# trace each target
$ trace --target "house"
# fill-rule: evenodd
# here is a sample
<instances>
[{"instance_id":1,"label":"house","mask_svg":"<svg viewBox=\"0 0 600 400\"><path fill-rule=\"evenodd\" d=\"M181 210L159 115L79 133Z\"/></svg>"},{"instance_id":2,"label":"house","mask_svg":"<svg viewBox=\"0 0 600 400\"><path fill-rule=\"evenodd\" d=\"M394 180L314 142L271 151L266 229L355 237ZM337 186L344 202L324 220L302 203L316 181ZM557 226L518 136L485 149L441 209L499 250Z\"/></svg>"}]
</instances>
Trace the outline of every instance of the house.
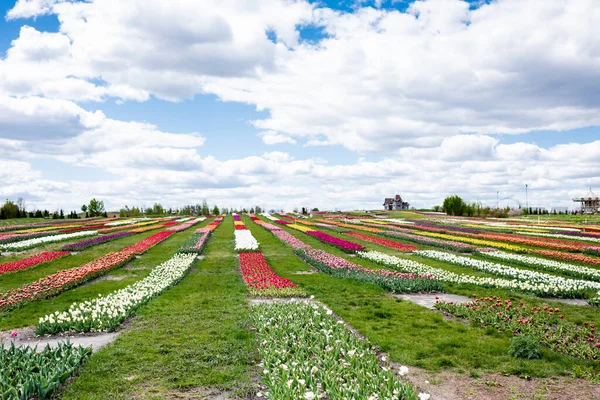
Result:
<instances>
[{"instance_id":1,"label":"house","mask_svg":"<svg viewBox=\"0 0 600 400\"><path fill-rule=\"evenodd\" d=\"M576 202L581 203L581 207L580 212L583 214L591 214L595 213L600 212L600 198L590 189L588 193L585 197L578 198L574 198L573 201Z\"/></svg>"},{"instance_id":2,"label":"house","mask_svg":"<svg viewBox=\"0 0 600 400\"><path fill-rule=\"evenodd\" d=\"M384 210L390 211L395 210L408 210L409 208L409 204L408 202L404 202L400 195L397 194L394 198L385 198L383 206L384 206Z\"/></svg>"}]
</instances>

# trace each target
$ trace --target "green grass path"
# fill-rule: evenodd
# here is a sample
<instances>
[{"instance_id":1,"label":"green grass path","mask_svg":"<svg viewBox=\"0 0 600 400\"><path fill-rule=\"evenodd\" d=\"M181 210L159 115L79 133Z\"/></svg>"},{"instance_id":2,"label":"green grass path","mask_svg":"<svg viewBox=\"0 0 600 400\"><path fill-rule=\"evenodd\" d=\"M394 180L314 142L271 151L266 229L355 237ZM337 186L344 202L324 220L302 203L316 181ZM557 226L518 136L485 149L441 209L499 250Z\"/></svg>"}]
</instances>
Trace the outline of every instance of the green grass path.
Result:
<instances>
[{"instance_id":1,"label":"green grass path","mask_svg":"<svg viewBox=\"0 0 600 400\"><path fill-rule=\"evenodd\" d=\"M191 273L180 283L138 310L127 332L123 334L113 343L93 355L75 380L64 392L63 399L129 399L133 398L154 399L172 398L183 392L207 393L212 389L235 392L241 395L248 391L256 371L257 355L254 335L249 324L249 308L246 297L246 290L239 274L238 261L233 249L233 224L231 218L227 218L221 226L215 230L204 252L206 258L196 263Z\"/></svg>"}]
</instances>

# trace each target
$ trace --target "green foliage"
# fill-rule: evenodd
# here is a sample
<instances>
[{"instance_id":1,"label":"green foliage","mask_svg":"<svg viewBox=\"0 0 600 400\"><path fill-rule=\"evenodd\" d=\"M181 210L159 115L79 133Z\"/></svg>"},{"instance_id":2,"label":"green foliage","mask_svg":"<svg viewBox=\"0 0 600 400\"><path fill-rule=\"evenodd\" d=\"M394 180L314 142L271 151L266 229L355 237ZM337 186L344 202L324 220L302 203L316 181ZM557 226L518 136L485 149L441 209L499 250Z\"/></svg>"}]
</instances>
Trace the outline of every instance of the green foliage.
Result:
<instances>
[{"instance_id":1,"label":"green foliage","mask_svg":"<svg viewBox=\"0 0 600 400\"><path fill-rule=\"evenodd\" d=\"M220 211L217 205L215 205L212 210L212 214L215 215L220 215Z\"/></svg>"},{"instance_id":2,"label":"green foliage","mask_svg":"<svg viewBox=\"0 0 600 400\"><path fill-rule=\"evenodd\" d=\"M104 202L94 198L90 200L88 207L88 211L90 216L95 217L102 216L105 211L105 209Z\"/></svg>"},{"instance_id":3,"label":"green foliage","mask_svg":"<svg viewBox=\"0 0 600 400\"><path fill-rule=\"evenodd\" d=\"M210 210L208 204L206 200L203 200L202 204L199 215L207 216L210 215Z\"/></svg>"},{"instance_id":4,"label":"green foliage","mask_svg":"<svg viewBox=\"0 0 600 400\"><path fill-rule=\"evenodd\" d=\"M38 353L36 348L27 347L19 348L15 347L13 343L8 347L0 346L0 386L1 399L28 399L32 398L45 399L71 376L92 353L91 348L73 347L69 342L60 344L55 348L46 347L42 352Z\"/></svg>"},{"instance_id":5,"label":"green foliage","mask_svg":"<svg viewBox=\"0 0 600 400\"><path fill-rule=\"evenodd\" d=\"M516 358L531 359L537 359L541 358L541 350L539 342L534 336L530 335L520 335L512 338L510 346L508 352L508 354Z\"/></svg>"},{"instance_id":6,"label":"green foliage","mask_svg":"<svg viewBox=\"0 0 600 400\"><path fill-rule=\"evenodd\" d=\"M467 206L461 197L457 195L453 195L445 198L443 203L442 210L449 215L458 216L462 216L465 212Z\"/></svg>"}]
</instances>

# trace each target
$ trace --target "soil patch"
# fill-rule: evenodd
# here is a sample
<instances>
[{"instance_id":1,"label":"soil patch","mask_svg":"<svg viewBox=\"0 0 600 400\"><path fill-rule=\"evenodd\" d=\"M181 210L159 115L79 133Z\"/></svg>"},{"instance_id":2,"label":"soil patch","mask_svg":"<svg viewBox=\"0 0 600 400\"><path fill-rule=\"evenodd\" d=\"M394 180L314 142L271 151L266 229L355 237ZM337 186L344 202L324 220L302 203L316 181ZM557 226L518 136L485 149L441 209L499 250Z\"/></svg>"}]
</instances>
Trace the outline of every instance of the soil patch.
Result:
<instances>
[{"instance_id":1,"label":"soil patch","mask_svg":"<svg viewBox=\"0 0 600 400\"><path fill-rule=\"evenodd\" d=\"M436 302L436 297L438 297L440 301L449 302L453 302L456 304L462 304L467 303L471 301L471 299L465 296L458 295L445 293L432 294L430 293L418 293L414 294L392 294L394 297L409 301L427 308L433 309Z\"/></svg>"},{"instance_id":2,"label":"soil patch","mask_svg":"<svg viewBox=\"0 0 600 400\"><path fill-rule=\"evenodd\" d=\"M477 378L470 377L463 374L448 371L432 372L409 366L408 379L422 391L431 394L430 400L474 400L478 399L495 400L516 399L555 400L590 399L600 399L600 387L596 386L585 380L566 377L524 379L514 376L505 376L495 373L483 374ZM399 368L401 364L393 363L394 368Z\"/></svg>"},{"instance_id":3,"label":"soil patch","mask_svg":"<svg viewBox=\"0 0 600 400\"><path fill-rule=\"evenodd\" d=\"M105 280L114 281L118 281L127 278L127 276L118 276L112 275L108 274L110 275L104 275L91 280L81 285L82 287L85 286L89 285L102 281L107 281Z\"/></svg>"},{"instance_id":4,"label":"soil patch","mask_svg":"<svg viewBox=\"0 0 600 400\"><path fill-rule=\"evenodd\" d=\"M554 298L547 298L544 300L553 301L554 301L566 304L580 306L585 306L589 307L590 306L585 299L574 299Z\"/></svg>"},{"instance_id":5,"label":"soil patch","mask_svg":"<svg viewBox=\"0 0 600 400\"><path fill-rule=\"evenodd\" d=\"M116 339L120 332L101 332L80 334L78 333L66 333L55 335L34 336L35 327L32 326L19 329L15 331L10 331L0 332L0 342L5 346L10 346L11 342L17 347L24 347L29 346L33 347L37 346L37 350L40 352L48 345L53 348L57 346L60 342L66 342L68 341L76 346L80 346L87 347L91 346L94 352L110 343ZM18 334L14 337L12 336L13 332Z\"/></svg>"}]
</instances>

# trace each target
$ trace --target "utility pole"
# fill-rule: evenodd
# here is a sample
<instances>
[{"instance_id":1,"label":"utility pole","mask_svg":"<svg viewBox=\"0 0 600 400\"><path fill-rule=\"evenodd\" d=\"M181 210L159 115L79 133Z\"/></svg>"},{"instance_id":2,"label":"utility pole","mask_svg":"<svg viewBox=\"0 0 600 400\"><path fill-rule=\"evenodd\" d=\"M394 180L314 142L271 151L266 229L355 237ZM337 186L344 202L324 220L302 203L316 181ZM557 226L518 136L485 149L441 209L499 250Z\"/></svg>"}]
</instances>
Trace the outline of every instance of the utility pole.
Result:
<instances>
[{"instance_id":1,"label":"utility pole","mask_svg":"<svg viewBox=\"0 0 600 400\"><path fill-rule=\"evenodd\" d=\"M528 184L525 184L526 192L526 206L527 212L529 212L528 201Z\"/></svg>"}]
</instances>

